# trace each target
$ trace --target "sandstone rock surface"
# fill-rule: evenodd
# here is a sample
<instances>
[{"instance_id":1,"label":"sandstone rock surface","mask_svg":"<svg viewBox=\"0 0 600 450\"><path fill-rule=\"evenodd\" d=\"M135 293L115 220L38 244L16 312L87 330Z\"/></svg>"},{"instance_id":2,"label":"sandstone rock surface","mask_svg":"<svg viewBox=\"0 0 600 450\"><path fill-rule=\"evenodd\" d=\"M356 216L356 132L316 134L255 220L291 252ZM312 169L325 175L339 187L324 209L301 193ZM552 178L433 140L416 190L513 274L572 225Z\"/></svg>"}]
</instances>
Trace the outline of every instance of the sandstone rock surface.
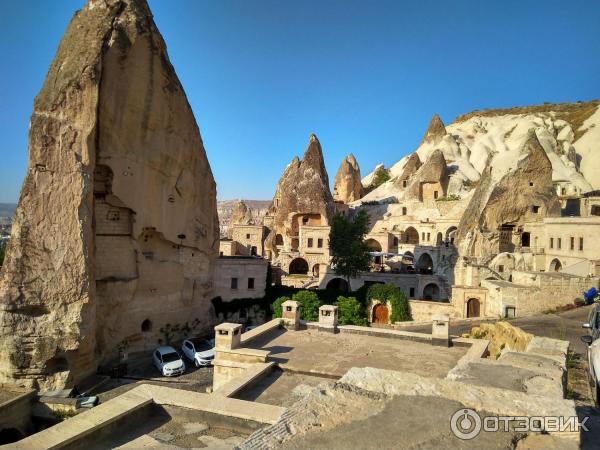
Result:
<instances>
[{"instance_id":1,"label":"sandstone rock surface","mask_svg":"<svg viewBox=\"0 0 600 450\"><path fill-rule=\"evenodd\" d=\"M447 133L445 126L438 114L434 114L430 121L429 125L424 136L422 140L421 145L426 142L435 144L440 143L442 139Z\"/></svg>"},{"instance_id":2,"label":"sandstone rock surface","mask_svg":"<svg viewBox=\"0 0 600 450\"><path fill-rule=\"evenodd\" d=\"M74 385L102 365L117 360L119 354L148 349L192 328L199 330L211 325L213 313L210 306L212 269L218 250L218 227L215 184L193 113L166 53L166 47L145 0L91 0L73 18L61 42L42 89L36 98L30 126L28 170L20 197L7 256L0 278L0 381L14 381L48 390Z\"/></svg>"},{"instance_id":3,"label":"sandstone rock surface","mask_svg":"<svg viewBox=\"0 0 600 450\"><path fill-rule=\"evenodd\" d=\"M276 254L275 238L277 234L288 234L296 229L292 223L296 216L304 214L320 215L320 224L327 225L332 217L334 210L333 198L329 188L329 179L324 163L322 149L316 135L312 134L309 139L309 143L301 161L297 156L288 165L278 183L269 211L273 218L270 228L270 232L265 245Z\"/></svg>"},{"instance_id":4,"label":"sandstone rock surface","mask_svg":"<svg viewBox=\"0 0 600 450\"><path fill-rule=\"evenodd\" d=\"M232 213L231 220L231 225L248 225L253 223L253 216L251 211L244 201L240 200L236 204Z\"/></svg>"},{"instance_id":5,"label":"sandstone rock surface","mask_svg":"<svg viewBox=\"0 0 600 450\"><path fill-rule=\"evenodd\" d=\"M497 174L491 166L484 172L458 227L458 239L462 254L472 256L482 256L499 252L500 236L500 227L504 225L512 227L522 225L526 219L545 217L560 216L560 205L552 181L552 164L533 130L530 130L526 141L522 148L515 168L504 174Z\"/></svg>"},{"instance_id":6,"label":"sandstone rock surface","mask_svg":"<svg viewBox=\"0 0 600 450\"><path fill-rule=\"evenodd\" d=\"M335 201L343 203L349 203L357 200L361 198L363 189L361 179L360 168L354 156L350 154L343 159L336 174L334 182L334 190L333 197Z\"/></svg>"}]
</instances>

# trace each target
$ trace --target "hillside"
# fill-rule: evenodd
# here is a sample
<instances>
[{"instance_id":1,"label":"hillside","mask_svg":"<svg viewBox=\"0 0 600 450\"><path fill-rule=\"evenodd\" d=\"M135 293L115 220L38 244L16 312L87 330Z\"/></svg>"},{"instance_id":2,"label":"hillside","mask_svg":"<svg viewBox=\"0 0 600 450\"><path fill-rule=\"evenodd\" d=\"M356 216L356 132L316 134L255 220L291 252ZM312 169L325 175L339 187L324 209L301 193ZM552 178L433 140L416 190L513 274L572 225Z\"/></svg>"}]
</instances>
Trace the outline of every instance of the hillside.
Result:
<instances>
[{"instance_id":1,"label":"hillside","mask_svg":"<svg viewBox=\"0 0 600 450\"><path fill-rule=\"evenodd\" d=\"M476 111L459 116L454 122L444 128L438 118L432 122L416 152L422 161L426 161L435 149L440 149L446 159L451 177L448 194L466 196L479 180L485 168L491 167L493 178L497 179L515 168L519 158L519 152L532 128L552 164L552 181L568 183L567 194L577 194L600 188L600 180L595 173L600 163L600 101L571 104L551 104L503 109ZM394 181L403 171L409 155L408 154L390 168L391 180L369 193L361 201L380 200L391 197L402 198L403 192Z\"/></svg>"},{"instance_id":2,"label":"hillside","mask_svg":"<svg viewBox=\"0 0 600 450\"><path fill-rule=\"evenodd\" d=\"M230 222L234 207L239 200L226 200L217 202L217 209L221 234L224 235ZM268 208L271 204L271 200L243 200L250 209L253 218L257 219L257 223L262 223L262 219L267 212Z\"/></svg>"}]
</instances>

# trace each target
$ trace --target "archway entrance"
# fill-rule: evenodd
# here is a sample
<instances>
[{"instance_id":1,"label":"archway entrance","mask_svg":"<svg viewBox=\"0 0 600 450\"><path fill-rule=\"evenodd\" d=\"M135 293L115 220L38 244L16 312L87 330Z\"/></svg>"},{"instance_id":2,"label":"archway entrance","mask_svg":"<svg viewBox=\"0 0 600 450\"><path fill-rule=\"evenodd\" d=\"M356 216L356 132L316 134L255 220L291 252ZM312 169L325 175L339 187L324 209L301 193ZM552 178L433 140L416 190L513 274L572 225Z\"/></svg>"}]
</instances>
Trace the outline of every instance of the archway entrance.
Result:
<instances>
[{"instance_id":1,"label":"archway entrance","mask_svg":"<svg viewBox=\"0 0 600 450\"><path fill-rule=\"evenodd\" d=\"M366 243L368 247L371 252L382 252L382 248L380 243L376 240L374 239L367 239ZM382 262L382 257L380 256L375 256L374 259L375 264L381 264Z\"/></svg>"},{"instance_id":2,"label":"archway entrance","mask_svg":"<svg viewBox=\"0 0 600 450\"><path fill-rule=\"evenodd\" d=\"M333 278L327 283L326 288L328 290L342 291L346 292L348 289L348 285L347 281L342 278Z\"/></svg>"},{"instance_id":3,"label":"archway entrance","mask_svg":"<svg viewBox=\"0 0 600 450\"><path fill-rule=\"evenodd\" d=\"M559 272L562 270L562 264L559 259L556 258L551 261L549 269L550 271Z\"/></svg>"},{"instance_id":4,"label":"archway entrance","mask_svg":"<svg viewBox=\"0 0 600 450\"><path fill-rule=\"evenodd\" d=\"M458 227L452 226L446 230L445 237L445 239L448 244L452 245L454 244L455 236Z\"/></svg>"},{"instance_id":5,"label":"archway entrance","mask_svg":"<svg viewBox=\"0 0 600 450\"><path fill-rule=\"evenodd\" d=\"M436 283L430 283L425 286L423 292L423 298L426 300L438 300L440 297L440 290Z\"/></svg>"},{"instance_id":6,"label":"archway entrance","mask_svg":"<svg viewBox=\"0 0 600 450\"><path fill-rule=\"evenodd\" d=\"M480 317L480 304L479 300L475 298L472 298L467 301L467 318L474 317Z\"/></svg>"},{"instance_id":7,"label":"archway entrance","mask_svg":"<svg viewBox=\"0 0 600 450\"><path fill-rule=\"evenodd\" d=\"M319 264L315 264L312 269L312 273L314 277L319 277L320 272L320 268Z\"/></svg>"},{"instance_id":8,"label":"archway entrance","mask_svg":"<svg viewBox=\"0 0 600 450\"><path fill-rule=\"evenodd\" d=\"M423 253L418 259L416 267L419 272L423 274L432 274L433 272L433 261L431 257L428 253Z\"/></svg>"},{"instance_id":9,"label":"archway entrance","mask_svg":"<svg viewBox=\"0 0 600 450\"><path fill-rule=\"evenodd\" d=\"M409 227L404 231L404 235L403 237L404 243L417 245L419 242L419 235L417 231L414 227Z\"/></svg>"},{"instance_id":10,"label":"archway entrance","mask_svg":"<svg viewBox=\"0 0 600 450\"><path fill-rule=\"evenodd\" d=\"M530 247L530 233L528 232L523 232L521 236L521 246L526 248Z\"/></svg>"},{"instance_id":11,"label":"archway entrance","mask_svg":"<svg viewBox=\"0 0 600 450\"><path fill-rule=\"evenodd\" d=\"M443 236L441 232L438 232L436 238L436 246L442 246L443 242Z\"/></svg>"},{"instance_id":12,"label":"archway entrance","mask_svg":"<svg viewBox=\"0 0 600 450\"><path fill-rule=\"evenodd\" d=\"M295 259L291 261L289 268L289 274L308 274L309 267L307 261L302 258L295 258Z\"/></svg>"},{"instance_id":13,"label":"archway entrance","mask_svg":"<svg viewBox=\"0 0 600 450\"><path fill-rule=\"evenodd\" d=\"M372 316L372 323L387 324L389 323L389 311L387 306L382 304L378 304L374 306Z\"/></svg>"}]
</instances>

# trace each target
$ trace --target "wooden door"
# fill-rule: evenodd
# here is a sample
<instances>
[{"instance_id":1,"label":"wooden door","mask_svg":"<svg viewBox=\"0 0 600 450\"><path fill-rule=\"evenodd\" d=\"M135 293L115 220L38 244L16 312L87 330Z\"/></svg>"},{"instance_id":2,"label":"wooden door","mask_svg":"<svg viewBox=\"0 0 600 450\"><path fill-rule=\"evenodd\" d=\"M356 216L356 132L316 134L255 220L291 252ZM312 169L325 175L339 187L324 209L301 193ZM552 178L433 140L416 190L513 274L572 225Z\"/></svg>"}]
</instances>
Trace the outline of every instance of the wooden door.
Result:
<instances>
[{"instance_id":1,"label":"wooden door","mask_svg":"<svg viewBox=\"0 0 600 450\"><path fill-rule=\"evenodd\" d=\"M386 305L378 304L373 309L373 318L372 322L375 323L388 324L389 322L389 313L388 309Z\"/></svg>"},{"instance_id":2,"label":"wooden door","mask_svg":"<svg viewBox=\"0 0 600 450\"><path fill-rule=\"evenodd\" d=\"M480 315L480 304L478 299L473 298L468 300L467 305L467 316L468 318L473 317L479 317Z\"/></svg>"}]
</instances>

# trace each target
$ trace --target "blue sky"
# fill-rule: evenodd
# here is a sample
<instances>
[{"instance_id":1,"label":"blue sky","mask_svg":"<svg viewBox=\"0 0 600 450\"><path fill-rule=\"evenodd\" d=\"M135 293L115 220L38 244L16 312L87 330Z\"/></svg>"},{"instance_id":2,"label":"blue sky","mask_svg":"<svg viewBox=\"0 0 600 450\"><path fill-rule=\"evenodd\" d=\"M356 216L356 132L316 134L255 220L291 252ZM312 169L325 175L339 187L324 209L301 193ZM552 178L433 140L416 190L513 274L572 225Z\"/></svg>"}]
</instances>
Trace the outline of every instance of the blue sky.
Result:
<instances>
[{"instance_id":1,"label":"blue sky","mask_svg":"<svg viewBox=\"0 0 600 450\"><path fill-rule=\"evenodd\" d=\"M303 153L311 131L321 140L331 181L343 156L353 152L365 175L380 161L388 166L416 148L432 114L438 112L446 123L472 109L594 99L600 96L600 1L457 1L251 0L149 0L156 22L167 43L169 54L195 113L217 183L219 199L271 199L280 174L294 155ZM38 93L60 39L74 11L83 6L85 0L0 0L0 202L16 202L27 165L27 130L34 96Z\"/></svg>"}]
</instances>

